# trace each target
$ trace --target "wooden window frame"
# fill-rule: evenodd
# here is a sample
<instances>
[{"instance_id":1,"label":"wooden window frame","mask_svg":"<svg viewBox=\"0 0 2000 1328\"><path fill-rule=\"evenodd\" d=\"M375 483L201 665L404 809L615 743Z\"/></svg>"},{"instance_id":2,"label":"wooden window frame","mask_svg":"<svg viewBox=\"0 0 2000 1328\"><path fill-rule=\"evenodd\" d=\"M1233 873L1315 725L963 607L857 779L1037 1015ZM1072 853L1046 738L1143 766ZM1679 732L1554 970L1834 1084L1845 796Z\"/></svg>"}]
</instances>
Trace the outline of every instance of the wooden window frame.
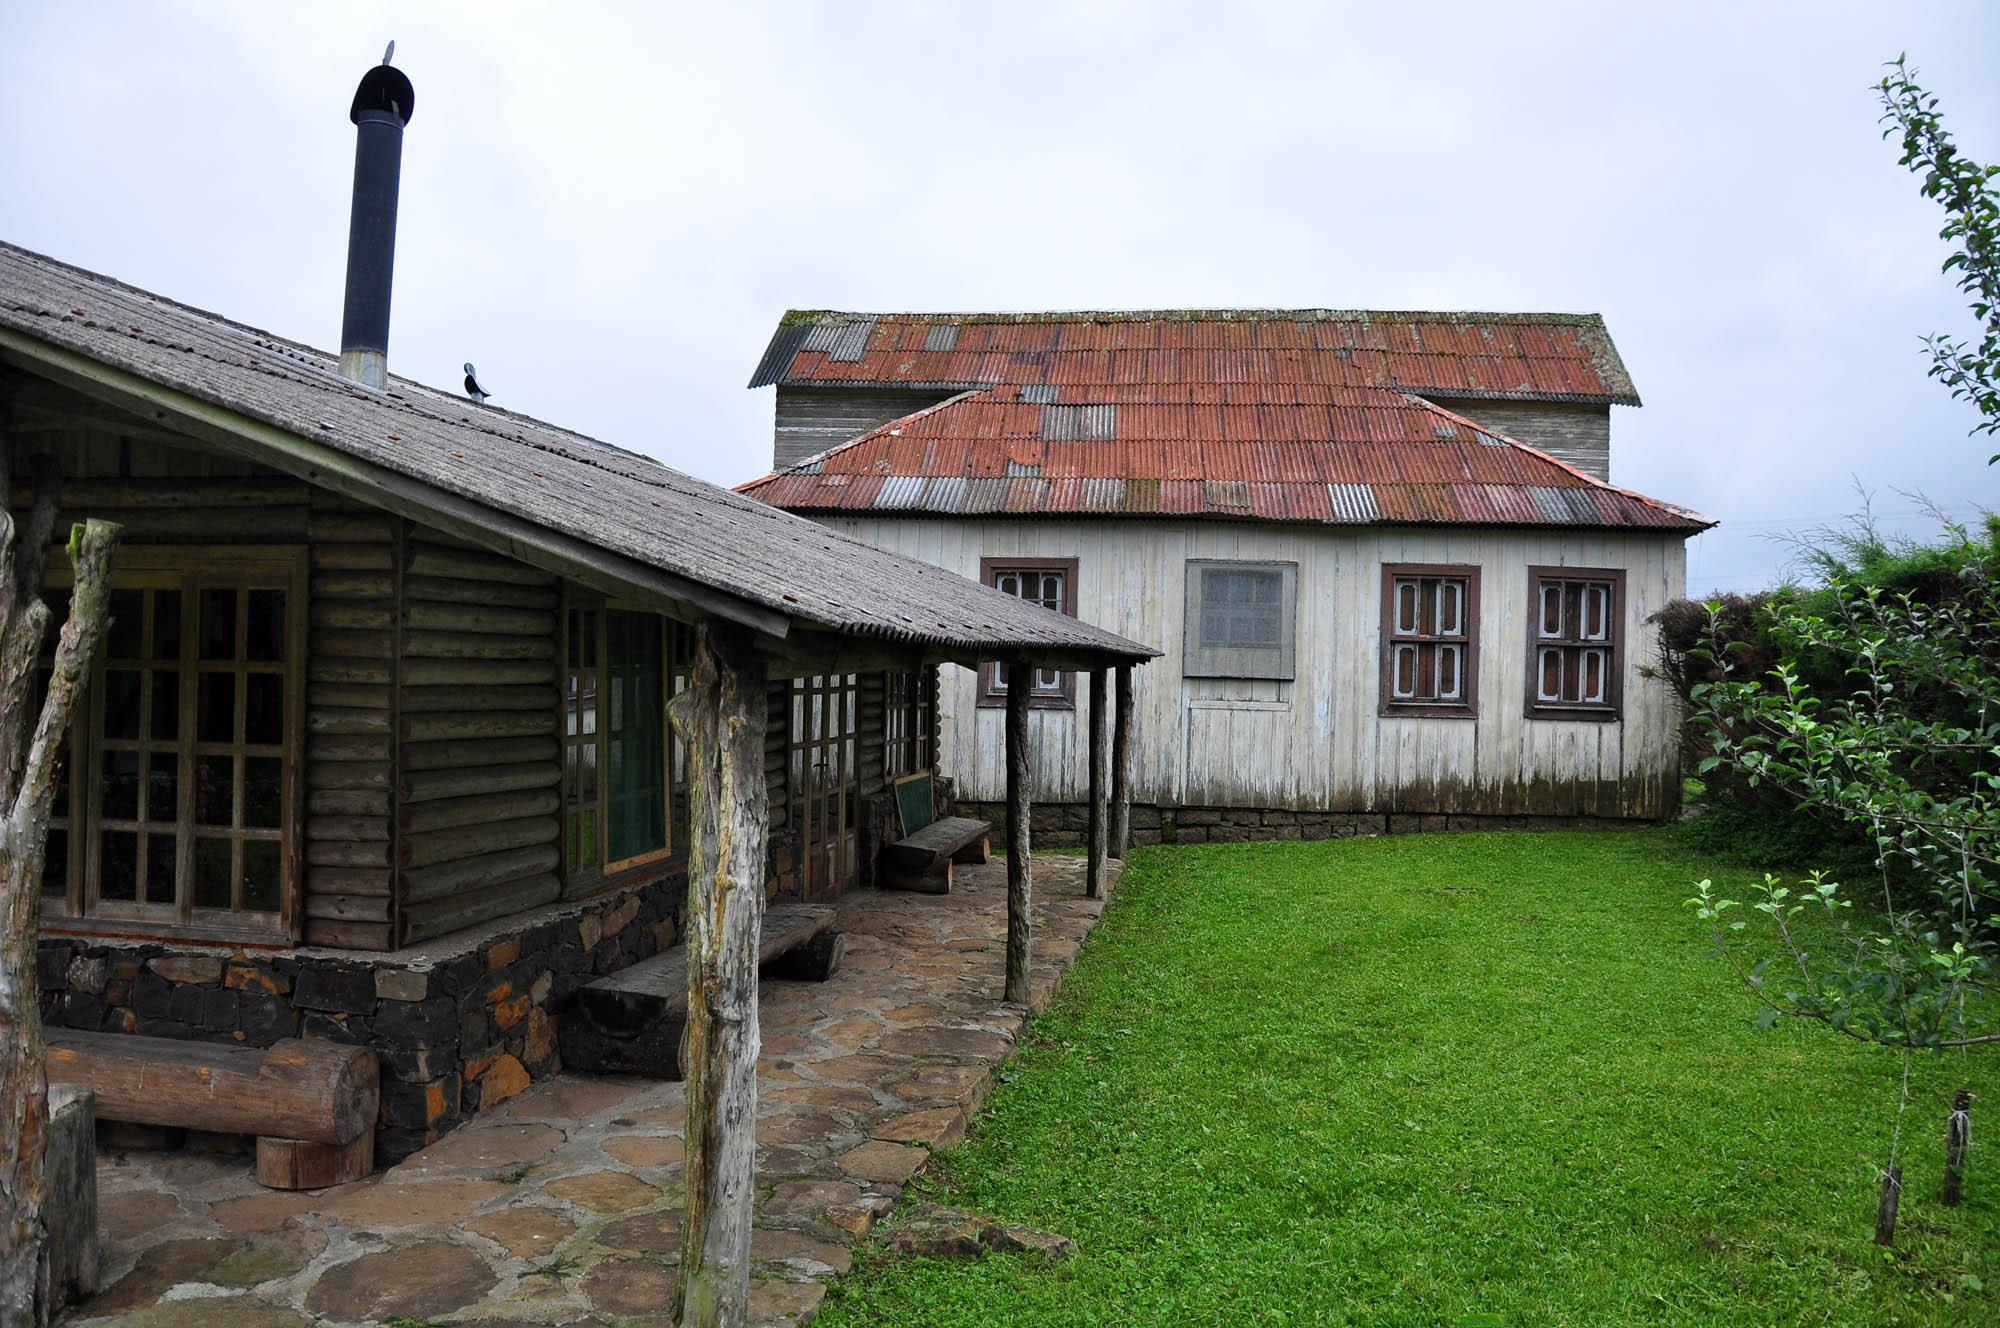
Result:
<instances>
[{"instance_id":1,"label":"wooden window frame","mask_svg":"<svg viewBox=\"0 0 2000 1328\"><path fill-rule=\"evenodd\" d=\"M1077 617L1079 559L1075 558L1020 556L1016 557L982 557L980 563L980 582L989 587L997 587L998 575L1009 572L1057 572L1063 575L1063 601L1061 612L1073 618ZM1075 672L1062 671L1058 688L1031 691L1029 704L1032 709L1075 709ZM1005 707L1008 690L999 677L1000 664L994 660L980 664L978 706L982 708Z\"/></svg>"},{"instance_id":2,"label":"wooden window frame","mask_svg":"<svg viewBox=\"0 0 2000 1328\"><path fill-rule=\"evenodd\" d=\"M1615 723L1622 720L1623 664L1627 633L1623 619L1626 607L1626 574L1624 569L1585 567L1530 565L1526 627L1526 675L1524 681L1524 711L1526 718ZM1581 639L1559 638L1544 639L1541 635L1543 585L1548 581L1601 583L1609 587L1610 597L1607 613L1608 674L1603 702L1549 702L1538 699L1540 651L1544 646L1580 650L1587 647Z\"/></svg>"},{"instance_id":3,"label":"wooden window frame","mask_svg":"<svg viewBox=\"0 0 2000 1328\"><path fill-rule=\"evenodd\" d=\"M1187 678L1233 678L1296 681L1296 617L1299 565L1296 561L1273 560L1188 559L1184 569L1183 676ZM1280 576L1280 644L1274 648L1204 647L1200 644L1202 616L1202 583L1204 574L1213 570L1273 572ZM1253 655L1273 658L1256 660L1244 658Z\"/></svg>"},{"instance_id":4,"label":"wooden window frame","mask_svg":"<svg viewBox=\"0 0 2000 1328\"><path fill-rule=\"evenodd\" d=\"M669 708L676 691L676 624L650 607L565 587L559 620L557 728L561 772L559 805L561 864L565 897L575 897L623 883L620 878L658 864L670 863L685 852L674 832L675 752ZM640 613L654 619L660 633L663 784L662 797L666 842L663 847L615 860L610 860L610 730L605 718L610 696L607 615L612 612ZM595 671L597 720L593 735L597 761L595 859L589 866L573 869L568 856L573 808L569 784L569 751L582 745L568 733L571 619L576 611L592 615L596 634Z\"/></svg>"},{"instance_id":5,"label":"wooden window frame","mask_svg":"<svg viewBox=\"0 0 2000 1328\"><path fill-rule=\"evenodd\" d=\"M1382 565L1379 715L1450 718L1477 718L1478 702L1480 569L1479 565L1398 563ZM1395 588L1398 580L1414 578L1463 581L1464 585L1462 611L1463 633L1451 636L1424 635L1399 636L1395 629ZM1438 643L1462 645L1460 700L1442 701L1432 698L1402 700L1394 696L1394 649L1399 643L1420 645Z\"/></svg>"},{"instance_id":6,"label":"wooden window frame","mask_svg":"<svg viewBox=\"0 0 2000 1328\"><path fill-rule=\"evenodd\" d=\"M176 798L177 854L175 899L171 905L102 899L93 868L101 866L101 756L106 662L103 654L95 661L65 742L70 788L68 879L64 896L41 895L42 927L51 934L137 936L174 940L284 944L301 938L304 920L303 813L308 671L309 559L306 545L178 546L134 545L119 548L112 571L111 589L178 590L183 597L183 627L179 658ZM277 673L285 683L283 732L275 753L280 760L279 907L276 913L196 907L193 875L200 824L195 821L196 763L204 748L226 748L239 759L249 754L240 737L225 743L208 743L196 736L198 679L225 662L200 660L200 594L205 590L254 588L283 588L287 605L283 667L252 667L241 657L248 628L247 616L237 614L235 654L226 671ZM66 566L50 566L44 580L50 589L73 589L73 572ZM241 806L232 809L235 834L206 836L245 842L272 836L240 834ZM140 776L144 782L147 749L167 746L142 728ZM248 694L239 686L233 723L242 734ZM232 799L240 801L241 774L233 775Z\"/></svg>"},{"instance_id":7,"label":"wooden window frame","mask_svg":"<svg viewBox=\"0 0 2000 1328\"><path fill-rule=\"evenodd\" d=\"M909 670L888 670L883 675L884 708L883 781L892 783L899 778L932 772L934 763L931 740L937 703L937 673L934 667L920 667Z\"/></svg>"}]
</instances>

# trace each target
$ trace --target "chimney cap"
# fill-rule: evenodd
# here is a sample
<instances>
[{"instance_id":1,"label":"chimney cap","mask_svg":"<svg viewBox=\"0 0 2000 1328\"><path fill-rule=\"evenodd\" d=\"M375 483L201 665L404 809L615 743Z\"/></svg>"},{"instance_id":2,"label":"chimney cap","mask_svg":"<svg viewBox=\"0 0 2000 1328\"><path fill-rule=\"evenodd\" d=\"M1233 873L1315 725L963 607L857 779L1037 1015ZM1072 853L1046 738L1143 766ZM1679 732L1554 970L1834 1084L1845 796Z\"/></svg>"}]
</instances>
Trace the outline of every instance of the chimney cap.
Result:
<instances>
[{"instance_id":1,"label":"chimney cap","mask_svg":"<svg viewBox=\"0 0 2000 1328\"><path fill-rule=\"evenodd\" d=\"M357 88L350 111L350 120L357 125L372 113L387 113L394 117L399 125L406 126L414 116L414 89L409 79L398 69L385 63L370 68L363 76Z\"/></svg>"}]
</instances>

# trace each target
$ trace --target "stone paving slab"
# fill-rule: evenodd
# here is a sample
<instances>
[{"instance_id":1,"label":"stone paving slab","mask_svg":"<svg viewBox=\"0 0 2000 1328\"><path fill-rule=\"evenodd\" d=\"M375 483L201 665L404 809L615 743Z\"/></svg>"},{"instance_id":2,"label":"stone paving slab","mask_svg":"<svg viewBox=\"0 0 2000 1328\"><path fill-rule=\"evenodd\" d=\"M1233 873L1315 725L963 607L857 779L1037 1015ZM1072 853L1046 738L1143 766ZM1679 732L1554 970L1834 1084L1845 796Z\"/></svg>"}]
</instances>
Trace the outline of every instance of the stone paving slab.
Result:
<instances>
[{"instance_id":1,"label":"stone paving slab","mask_svg":"<svg viewBox=\"0 0 2000 1328\"><path fill-rule=\"evenodd\" d=\"M104 1291L65 1317L74 1327L360 1325L403 1319L464 1325L666 1325L681 1245L682 1084L562 1075L547 1080L374 1178L329 1190L283 1193L256 1185L247 1158L195 1153L101 1152L99 1162ZM762 991L753 1324L803 1326L818 1310L826 1280L850 1269L853 1248L894 1205L911 1175L963 1136L1030 1012L1045 1007L1104 905L1082 897L1082 858L1036 857L1036 956L1029 1009L1004 1003L1005 861L958 869L950 896L860 892L839 903L847 958L828 983L766 983Z\"/></svg>"}]
</instances>

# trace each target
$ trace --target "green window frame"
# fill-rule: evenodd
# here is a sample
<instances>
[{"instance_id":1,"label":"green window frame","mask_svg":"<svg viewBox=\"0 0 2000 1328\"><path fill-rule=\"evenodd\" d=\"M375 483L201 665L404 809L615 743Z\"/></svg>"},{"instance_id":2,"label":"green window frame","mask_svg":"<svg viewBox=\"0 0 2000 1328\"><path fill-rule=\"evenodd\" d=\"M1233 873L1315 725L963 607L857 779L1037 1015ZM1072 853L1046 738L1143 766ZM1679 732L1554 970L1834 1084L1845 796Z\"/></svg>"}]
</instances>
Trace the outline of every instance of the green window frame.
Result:
<instances>
[{"instance_id":1,"label":"green window frame","mask_svg":"<svg viewBox=\"0 0 2000 1328\"><path fill-rule=\"evenodd\" d=\"M564 873L574 887L670 857L676 846L667 705L674 682L668 623L658 614L572 597L564 616L565 633L560 732L563 749Z\"/></svg>"}]
</instances>

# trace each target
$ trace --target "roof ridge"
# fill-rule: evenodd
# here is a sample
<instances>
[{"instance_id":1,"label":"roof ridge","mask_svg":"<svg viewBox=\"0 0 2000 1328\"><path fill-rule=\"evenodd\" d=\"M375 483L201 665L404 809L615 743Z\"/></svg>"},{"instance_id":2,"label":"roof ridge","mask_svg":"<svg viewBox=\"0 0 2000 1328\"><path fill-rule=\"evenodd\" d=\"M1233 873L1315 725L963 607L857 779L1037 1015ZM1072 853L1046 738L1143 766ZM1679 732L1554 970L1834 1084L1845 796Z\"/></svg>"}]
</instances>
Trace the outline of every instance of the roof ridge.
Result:
<instances>
[{"instance_id":1,"label":"roof ridge","mask_svg":"<svg viewBox=\"0 0 2000 1328\"><path fill-rule=\"evenodd\" d=\"M825 309L788 309L779 322L779 328L863 320L945 323L1130 322L1213 322L1245 321L1342 322L1381 319L1436 321L1473 320L1534 325L1604 326L1601 312L1348 309L1325 307L1283 308L1218 307L1106 310L976 311L942 312L900 311L845 311Z\"/></svg>"}]
</instances>

